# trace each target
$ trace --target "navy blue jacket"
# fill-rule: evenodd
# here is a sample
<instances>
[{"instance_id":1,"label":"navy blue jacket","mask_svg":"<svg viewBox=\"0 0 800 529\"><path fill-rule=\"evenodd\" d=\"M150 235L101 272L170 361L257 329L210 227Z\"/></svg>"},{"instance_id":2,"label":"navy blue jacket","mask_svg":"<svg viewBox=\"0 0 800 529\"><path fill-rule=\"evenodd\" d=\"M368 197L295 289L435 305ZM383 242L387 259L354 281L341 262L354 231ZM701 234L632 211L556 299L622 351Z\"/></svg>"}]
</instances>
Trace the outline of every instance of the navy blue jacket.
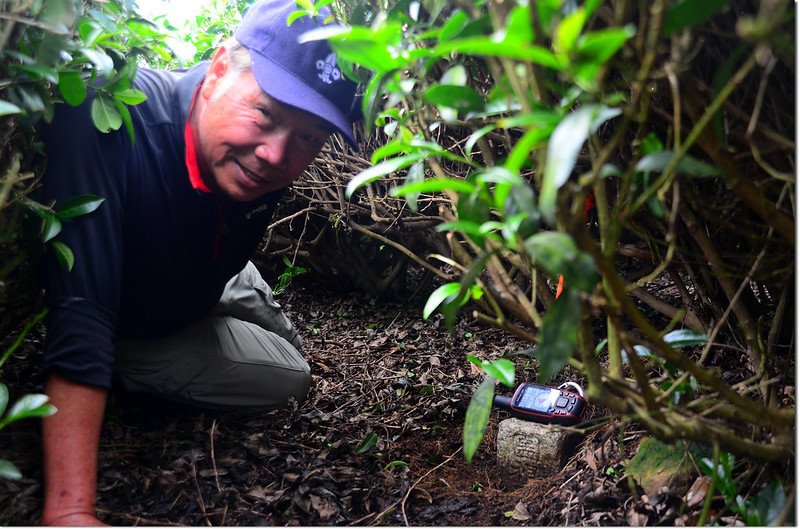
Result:
<instances>
[{"instance_id":1,"label":"navy blue jacket","mask_svg":"<svg viewBox=\"0 0 800 529\"><path fill-rule=\"evenodd\" d=\"M237 203L215 194L195 189L190 182L185 159L184 131L192 98L208 67L203 63L187 71L175 72L139 69L134 85L148 96L147 101L129 108L136 133L133 145L124 129L106 134L96 130L90 118L91 98L78 107L58 106L53 122L42 130L47 157L47 169L43 179L43 201L58 204L77 196L94 193L106 199L95 212L66 223L57 239L71 248L76 260L71 273L59 266L51 255L45 262L46 301L50 307L44 361L45 372L56 372L75 382L106 388L110 386L113 362L114 342L117 336L156 337L172 333L207 314L219 299L227 281L242 269L259 245L281 192L270 193L255 202Z\"/></svg>"}]
</instances>

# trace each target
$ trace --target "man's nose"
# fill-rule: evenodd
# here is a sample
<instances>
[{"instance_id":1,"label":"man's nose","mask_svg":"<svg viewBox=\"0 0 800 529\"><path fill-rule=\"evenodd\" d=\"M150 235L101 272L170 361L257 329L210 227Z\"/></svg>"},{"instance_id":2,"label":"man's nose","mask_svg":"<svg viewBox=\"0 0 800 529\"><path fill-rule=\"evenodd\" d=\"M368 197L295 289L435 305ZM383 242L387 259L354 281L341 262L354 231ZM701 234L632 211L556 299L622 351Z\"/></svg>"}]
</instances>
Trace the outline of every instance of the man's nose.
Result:
<instances>
[{"instance_id":1,"label":"man's nose","mask_svg":"<svg viewBox=\"0 0 800 529\"><path fill-rule=\"evenodd\" d=\"M273 132L265 136L255 150L256 156L270 165L277 168L282 168L288 163L291 140L292 135L290 131L271 131Z\"/></svg>"}]
</instances>

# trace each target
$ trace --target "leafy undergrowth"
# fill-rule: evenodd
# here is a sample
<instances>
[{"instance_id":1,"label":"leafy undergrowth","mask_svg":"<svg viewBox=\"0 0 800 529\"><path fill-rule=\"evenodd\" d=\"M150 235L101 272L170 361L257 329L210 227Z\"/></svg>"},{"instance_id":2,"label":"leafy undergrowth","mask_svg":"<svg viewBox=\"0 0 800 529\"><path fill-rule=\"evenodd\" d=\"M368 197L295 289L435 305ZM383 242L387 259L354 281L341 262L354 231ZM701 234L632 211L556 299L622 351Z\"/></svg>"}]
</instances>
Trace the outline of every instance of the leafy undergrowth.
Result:
<instances>
[{"instance_id":1,"label":"leafy undergrowth","mask_svg":"<svg viewBox=\"0 0 800 529\"><path fill-rule=\"evenodd\" d=\"M666 489L652 498L632 490L621 472L643 433L633 423L621 428L619 421L604 421L603 411L592 407L588 415L595 426L559 473L512 485L502 480L506 470L496 467L495 438L501 412L494 411L484 442L470 466L460 452L463 419L469 399L482 377L465 360L467 353L487 359L514 352L526 346L495 330L460 320L452 336L443 325L422 321L419 307L409 303L372 303L360 298L339 296L297 281L279 300L306 337L306 356L312 366L314 385L308 400L291 410L279 410L250 416L206 411L115 392L110 402L102 436L99 479L99 507L101 519L115 525L432 525L465 526L530 525L689 525L697 522L699 503L686 504L684 492ZM19 481L0 481L0 524L21 525L38 524L42 497L39 432L37 423L30 421L0 432L0 454L17 464L25 477ZM13 394L41 390L39 340L29 340L25 357L15 360L5 374ZM535 379L534 365L522 366L517 375ZM722 518L718 523L735 522L733 518Z\"/></svg>"}]
</instances>

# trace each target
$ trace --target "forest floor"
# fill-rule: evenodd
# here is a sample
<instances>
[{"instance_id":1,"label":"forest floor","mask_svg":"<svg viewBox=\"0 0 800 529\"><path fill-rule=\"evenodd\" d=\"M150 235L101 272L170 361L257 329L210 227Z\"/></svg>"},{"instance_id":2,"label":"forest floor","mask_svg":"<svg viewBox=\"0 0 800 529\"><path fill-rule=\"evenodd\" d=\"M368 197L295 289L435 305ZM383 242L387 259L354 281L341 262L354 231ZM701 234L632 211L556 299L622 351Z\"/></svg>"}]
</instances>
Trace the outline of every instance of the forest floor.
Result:
<instances>
[{"instance_id":1,"label":"forest floor","mask_svg":"<svg viewBox=\"0 0 800 529\"><path fill-rule=\"evenodd\" d=\"M471 465L467 464L461 451L463 421L470 397L483 376L465 360L468 353L486 359L513 353L527 347L504 334L461 317L451 335L436 315L431 323L422 320L419 302L373 302L353 295L343 296L297 281L277 299L305 337L305 355L312 367L313 385L308 399L295 408L248 415L208 411L113 392L101 438L98 492L99 516L113 525L284 525L501 526L694 525L701 507L685 503L686 490L663 489L651 498L631 486L621 471L644 433L635 424L606 419L604 411L592 405L587 415L588 431L569 458L550 473L512 484L496 461L496 432L505 412L493 411L487 433ZM42 483L39 424L29 419L0 431L0 457L14 462L25 476L18 481L0 480L0 523L4 525L37 525L41 513ZM3 374L13 399L26 392L41 391L39 337L33 336ZM535 363L518 362L517 380L535 380Z\"/></svg>"}]
</instances>

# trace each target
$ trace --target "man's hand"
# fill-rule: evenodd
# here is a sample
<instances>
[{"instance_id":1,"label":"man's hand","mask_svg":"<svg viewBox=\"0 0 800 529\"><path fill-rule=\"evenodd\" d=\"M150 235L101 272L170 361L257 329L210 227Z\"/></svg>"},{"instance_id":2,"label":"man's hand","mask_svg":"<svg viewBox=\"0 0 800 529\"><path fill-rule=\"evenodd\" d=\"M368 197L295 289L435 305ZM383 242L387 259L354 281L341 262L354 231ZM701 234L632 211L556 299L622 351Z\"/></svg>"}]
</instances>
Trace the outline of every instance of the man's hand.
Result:
<instances>
[{"instance_id":1,"label":"man's hand","mask_svg":"<svg viewBox=\"0 0 800 529\"><path fill-rule=\"evenodd\" d=\"M102 525L95 516L96 502L97 467L99 440L105 406L107 392L103 389L72 382L54 373L48 380L46 391L52 404L59 410L54 414L43 419L43 437L45 488L42 525Z\"/></svg>"},{"instance_id":2,"label":"man's hand","mask_svg":"<svg viewBox=\"0 0 800 529\"><path fill-rule=\"evenodd\" d=\"M45 519L42 520L42 525L56 526L60 526L64 527L69 526L85 526L107 526L96 518L94 514L86 513L69 513L49 520Z\"/></svg>"}]
</instances>

